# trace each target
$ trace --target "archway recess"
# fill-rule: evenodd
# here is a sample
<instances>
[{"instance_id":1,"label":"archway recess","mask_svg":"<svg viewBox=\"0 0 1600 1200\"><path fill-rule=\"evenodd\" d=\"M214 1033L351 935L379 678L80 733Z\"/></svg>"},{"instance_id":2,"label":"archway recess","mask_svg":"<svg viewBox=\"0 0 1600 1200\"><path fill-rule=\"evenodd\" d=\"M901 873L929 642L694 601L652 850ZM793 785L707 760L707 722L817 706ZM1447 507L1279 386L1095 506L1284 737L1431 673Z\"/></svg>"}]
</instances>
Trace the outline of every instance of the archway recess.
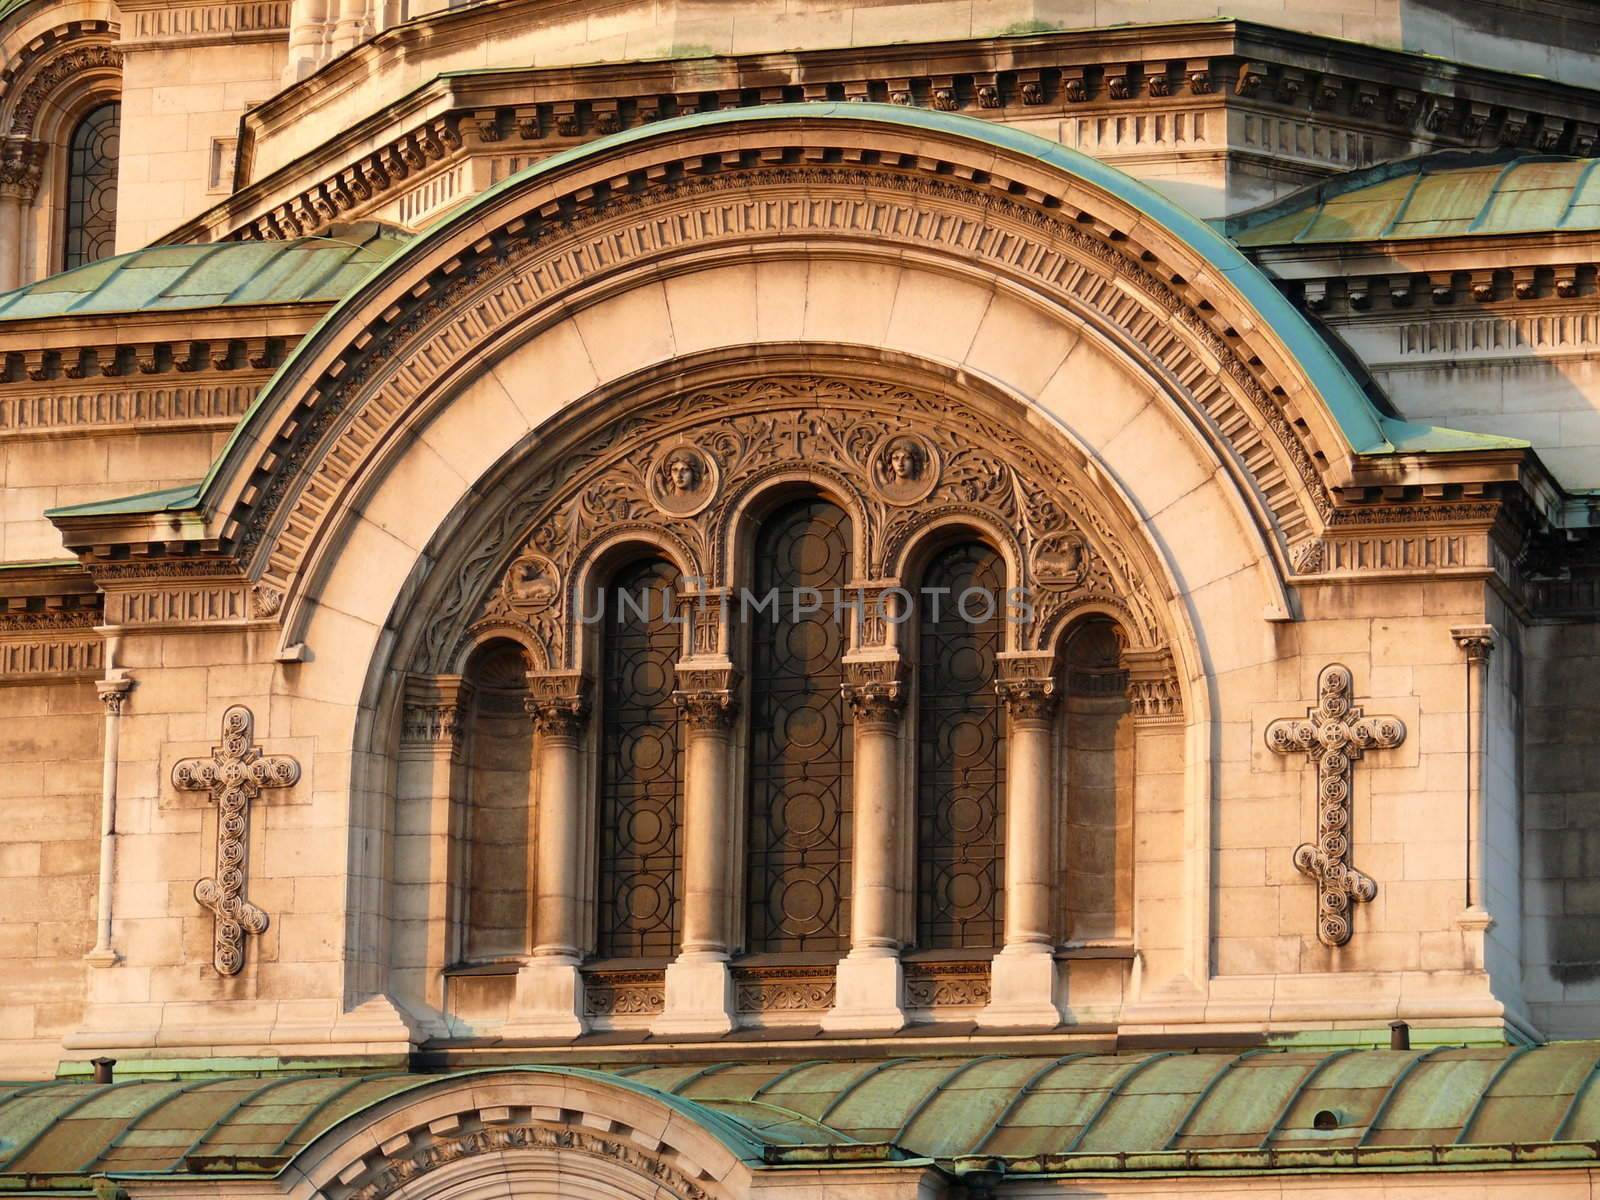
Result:
<instances>
[{"instance_id":1,"label":"archway recess","mask_svg":"<svg viewBox=\"0 0 1600 1200\"><path fill-rule=\"evenodd\" d=\"M114 558L134 542L190 543L229 562L253 590L256 617L275 622L283 690L313 711L326 800L364 846L381 845L392 788L394 719L409 673L449 674L459 661L460 628L430 643L429 606L482 554L481 586L529 531L516 528L492 548L476 539L491 516L512 511L540 470L560 474L584 437L628 435L630 414L702 398L714 408L733 389L800 381L789 408L825 402L841 379L857 388L846 408L872 410L870 385L894 384L876 416L926 414L946 463L983 419L1034 458L1018 477L1055 486L1060 512L1000 548L1025 567L1044 536L1076 530L1084 542L1053 547L1051 569L1064 577L1085 564L1126 562L1105 574L1096 602L1124 623L1136 651L1170 656L1191 752L1184 753L1182 925L1157 973L1205 979L1211 749L1215 680L1275 657L1270 627L1237 614L1290 616L1286 582L1333 517L1333 494L1360 456L1393 451L1393 428L1289 303L1214 231L1115 170L1052 143L963 118L890 106L811 104L697 115L626 132L545 161L488 192L423 234L324 318L271 380L202 484L151 503L85 507L59 517L70 543ZM347 1002L382 990L385 966L379 890L351 887L346 918ZM846 453L829 467L840 492L851 487ZM556 572L569 591L583 575L577 560ZM1044 658L1046 638L1013 647ZM575 665L547 654L547 671ZM892 577L894 554L873 568Z\"/></svg>"}]
</instances>

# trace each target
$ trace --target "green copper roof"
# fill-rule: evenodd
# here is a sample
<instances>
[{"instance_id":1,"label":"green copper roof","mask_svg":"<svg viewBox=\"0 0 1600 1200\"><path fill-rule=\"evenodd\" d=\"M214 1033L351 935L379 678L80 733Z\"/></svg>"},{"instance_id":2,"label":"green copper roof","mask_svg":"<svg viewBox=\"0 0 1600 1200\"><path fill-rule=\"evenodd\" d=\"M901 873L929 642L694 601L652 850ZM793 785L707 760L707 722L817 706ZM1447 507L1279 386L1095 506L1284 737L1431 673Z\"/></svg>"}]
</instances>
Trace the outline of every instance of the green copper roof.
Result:
<instances>
[{"instance_id":1,"label":"green copper roof","mask_svg":"<svg viewBox=\"0 0 1600 1200\"><path fill-rule=\"evenodd\" d=\"M1303 190L1261 210L1226 222L1237 244L1244 247L1400 240L1433 237L1600 230L1600 160L1541 156L1512 156L1504 152L1490 155L1442 154L1393 163L1354 173Z\"/></svg>"},{"instance_id":2,"label":"green copper roof","mask_svg":"<svg viewBox=\"0 0 1600 1200\"><path fill-rule=\"evenodd\" d=\"M638 1064L607 1071L570 1067L524 1067L440 1075L405 1074L252 1076L97 1084L60 1081L0 1088L0 1193L26 1175L34 1182L95 1174L276 1174L319 1136L383 1100L414 1092L416 1102L466 1076L483 1079L545 1074L580 1076L653 1098L706 1129L748 1162L817 1161L829 1147L879 1147L879 1158L931 1158L959 1170L963 1160L997 1159L1007 1173L1320 1169L1592 1164L1600 1154L1600 1042L1570 1042L1537 1047L1480 1046L1417 1050L1178 1052L908 1058L787 1063Z\"/></svg>"},{"instance_id":3,"label":"green copper roof","mask_svg":"<svg viewBox=\"0 0 1600 1200\"><path fill-rule=\"evenodd\" d=\"M169 245L134 251L60 273L0 296L0 320L202 308L308 301L336 301L354 289L403 246L410 236L375 222L348 225L331 235L280 241Z\"/></svg>"}]
</instances>

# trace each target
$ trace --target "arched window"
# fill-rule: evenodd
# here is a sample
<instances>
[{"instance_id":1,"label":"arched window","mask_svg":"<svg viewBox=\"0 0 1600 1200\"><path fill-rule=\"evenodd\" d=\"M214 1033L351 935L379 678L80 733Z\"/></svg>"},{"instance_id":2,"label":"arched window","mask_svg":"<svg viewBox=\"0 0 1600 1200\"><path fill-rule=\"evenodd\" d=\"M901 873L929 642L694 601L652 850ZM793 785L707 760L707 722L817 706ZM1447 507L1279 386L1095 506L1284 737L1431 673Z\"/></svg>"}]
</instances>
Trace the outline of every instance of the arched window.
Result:
<instances>
[{"instance_id":1,"label":"arched window","mask_svg":"<svg viewBox=\"0 0 1600 1200\"><path fill-rule=\"evenodd\" d=\"M1098 616L1083 620L1069 632L1063 648L1064 677L1062 782L1064 795L1063 896L1067 936L1074 941L1126 938L1132 934L1134 727L1127 694L1128 673L1122 667L1123 640L1114 622Z\"/></svg>"},{"instance_id":2,"label":"arched window","mask_svg":"<svg viewBox=\"0 0 1600 1200\"><path fill-rule=\"evenodd\" d=\"M600 845L598 953L603 957L666 957L676 952L681 931L679 902L681 861L682 776L678 748L678 715L672 699L681 632L669 607L669 594L676 589L678 571L665 560L651 559L622 569L606 592L601 677Z\"/></svg>"},{"instance_id":3,"label":"arched window","mask_svg":"<svg viewBox=\"0 0 1600 1200\"><path fill-rule=\"evenodd\" d=\"M93 109L75 126L68 147L68 183L63 270L98 261L114 253L120 126L120 103L109 103Z\"/></svg>"},{"instance_id":4,"label":"arched window","mask_svg":"<svg viewBox=\"0 0 1600 1200\"><path fill-rule=\"evenodd\" d=\"M760 529L755 548L757 601L775 597L777 607L753 614L751 636L750 786L752 802L749 824L747 949L753 952L834 952L847 947L851 800L851 740L841 690L843 641L848 625L833 618L834 588L844 589L851 576L849 517L837 505L818 499L789 504L772 515ZM820 593L820 608L807 612Z\"/></svg>"},{"instance_id":5,"label":"arched window","mask_svg":"<svg viewBox=\"0 0 1600 1200\"><path fill-rule=\"evenodd\" d=\"M530 949L532 882L531 810L530 806L533 724L525 708L527 662L519 645L495 641L476 653L466 669L474 697L469 721L467 747L468 781L464 836L464 897L459 957L467 963L520 957Z\"/></svg>"},{"instance_id":6,"label":"arched window","mask_svg":"<svg viewBox=\"0 0 1600 1200\"><path fill-rule=\"evenodd\" d=\"M1004 648L1004 565L998 554L982 543L968 542L945 549L932 560L925 575L919 626L917 823L918 903L917 945L922 949L993 948L1003 944L1004 718L995 684L996 655Z\"/></svg>"}]
</instances>

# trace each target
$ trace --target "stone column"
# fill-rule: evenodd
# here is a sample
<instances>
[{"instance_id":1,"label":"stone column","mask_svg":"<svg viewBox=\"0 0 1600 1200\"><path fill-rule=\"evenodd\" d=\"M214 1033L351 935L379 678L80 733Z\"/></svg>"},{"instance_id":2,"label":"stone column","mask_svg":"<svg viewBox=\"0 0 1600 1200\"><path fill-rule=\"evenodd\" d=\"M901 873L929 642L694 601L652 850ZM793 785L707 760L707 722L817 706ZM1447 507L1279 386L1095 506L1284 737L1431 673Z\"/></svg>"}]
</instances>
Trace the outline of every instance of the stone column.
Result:
<instances>
[{"instance_id":1,"label":"stone column","mask_svg":"<svg viewBox=\"0 0 1600 1200\"><path fill-rule=\"evenodd\" d=\"M585 805L581 741L589 710L584 679L575 673L529 674L530 693L526 702L536 728L536 768L538 781L533 951L531 961L519 971L513 1007L503 1031L505 1037L574 1038L583 1032L581 963L582 955L583 858Z\"/></svg>"},{"instance_id":2,"label":"stone column","mask_svg":"<svg viewBox=\"0 0 1600 1200\"><path fill-rule=\"evenodd\" d=\"M29 282L27 265L23 260L27 239L25 235L28 214L39 189L46 146L23 137L11 136L0 143L0 292L8 291Z\"/></svg>"},{"instance_id":3,"label":"stone column","mask_svg":"<svg viewBox=\"0 0 1600 1200\"><path fill-rule=\"evenodd\" d=\"M1454 626L1450 633L1466 659L1465 705L1468 740L1467 748L1463 868L1465 877L1463 890L1464 910L1457 918L1457 925L1469 935L1470 956L1478 969L1482 969L1485 937L1493 921L1487 906L1485 859L1488 817L1484 793L1485 775L1486 702L1490 660L1495 644L1495 631L1491 625Z\"/></svg>"},{"instance_id":4,"label":"stone column","mask_svg":"<svg viewBox=\"0 0 1600 1200\"><path fill-rule=\"evenodd\" d=\"M836 969L836 1003L823 1020L823 1028L831 1032L891 1033L905 1026L900 918L903 887L900 872L905 797L901 786L900 733L905 694L901 663L896 655L881 656L845 662L846 681L841 687L853 713L853 849L851 903L851 949Z\"/></svg>"},{"instance_id":5,"label":"stone column","mask_svg":"<svg viewBox=\"0 0 1600 1200\"><path fill-rule=\"evenodd\" d=\"M115 871L116 825L120 719L124 703L133 681L115 670L111 679L96 681L96 690L105 707L103 754L101 828L97 901L97 933L95 945L86 956L88 963L98 967L114 966L121 959L112 944L113 894Z\"/></svg>"},{"instance_id":6,"label":"stone column","mask_svg":"<svg viewBox=\"0 0 1600 1200\"><path fill-rule=\"evenodd\" d=\"M1058 694L1050 655L1002 655L997 689L1008 711L1006 782L1005 876L1005 945L991 967L991 1001L979 1018L985 1028L1052 1028L1061 1022L1063 999L1054 957L1056 920L1054 878L1056 827L1053 733Z\"/></svg>"},{"instance_id":7,"label":"stone column","mask_svg":"<svg viewBox=\"0 0 1600 1200\"><path fill-rule=\"evenodd\" d=\"M420 991L430 1006L444 1010L443 971L461 957L460 926L464 880L460 841L465 782L462 758L464 715L470 705L470 688L459 675L411 676L406 686L400 749L397 762L395 875L397 891L425 893L422 936L409 938L403 929L397 935L396 967L421 972Z\"/></svg>"},{"instance_id":8,"label":"stone column","mask_svg":"<svg viewBox=\"0 0 1600 1200\"><path fill-rule=\"evenodd\" d=\"M725 659L707 663L688 658L677 665L679 687L673 699L684 715L683 924L681 952L666 971L664 1012L651 1026L655 1035L712 1034L729 1032L735 1025L732 977L729 965L732 886L734 813L731 764L733 727L737 712L737 673Z\"/></svg>"}]
</instances>

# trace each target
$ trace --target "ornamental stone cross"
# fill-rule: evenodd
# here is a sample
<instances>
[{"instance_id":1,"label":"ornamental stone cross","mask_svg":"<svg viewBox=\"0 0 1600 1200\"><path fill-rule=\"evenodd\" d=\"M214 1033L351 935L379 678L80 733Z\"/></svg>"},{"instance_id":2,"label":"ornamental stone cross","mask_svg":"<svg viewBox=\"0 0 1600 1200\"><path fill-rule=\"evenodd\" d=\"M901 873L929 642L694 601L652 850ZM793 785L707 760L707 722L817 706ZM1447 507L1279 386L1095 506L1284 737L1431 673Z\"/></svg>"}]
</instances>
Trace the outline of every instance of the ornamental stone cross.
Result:
<instances>
[{"instance_id":1,"label":"ornamental stone cross","mask_svg":"<svg viewBox=\"0 0 1600 1200\"><path fill-rule=\"evenodd\" d=\"M1352 675L1346 667L1332 663L1319 673L1317 704L1308 710L1306 719L1291 718L1272 721L1265 730L1268 748L1279 754L1305 753L1317 767L1318 841L1301 845L1294 851L1295 868L1319 884L1318 936L1323 945L1343 946L1351 936L1349 913L1352 902L1370 902L1377 894L1377 883L1349 864L1352 778L1353 764L1368 750L1398 746L1405 738L1405 726L1393 716L1364 717L1360 708L1352 707Z\"/></svg>"},{"instance_id":2,"label":"ornamental stone cross","mask_svg":"<svg viewBox=\"0 0 1600 1200\"><path fill-rule=\"evenodd\" d=\"M236 975L244 964L244 934L260 935L268 928L269 916L244 897L248 859L249 803L265 788L287 788L299 781L300 767L295 759L285 756L263 756L259 747L253 746L253 715L247 707L235 705L223 713L221 745L214 747L210 758L183 759L173 765L172 781L179 790L208 792L219 811L215 877L200 880L193 891L198 902L214 914L214 964L220 975Z\"/></svg>"}]
</instances>

